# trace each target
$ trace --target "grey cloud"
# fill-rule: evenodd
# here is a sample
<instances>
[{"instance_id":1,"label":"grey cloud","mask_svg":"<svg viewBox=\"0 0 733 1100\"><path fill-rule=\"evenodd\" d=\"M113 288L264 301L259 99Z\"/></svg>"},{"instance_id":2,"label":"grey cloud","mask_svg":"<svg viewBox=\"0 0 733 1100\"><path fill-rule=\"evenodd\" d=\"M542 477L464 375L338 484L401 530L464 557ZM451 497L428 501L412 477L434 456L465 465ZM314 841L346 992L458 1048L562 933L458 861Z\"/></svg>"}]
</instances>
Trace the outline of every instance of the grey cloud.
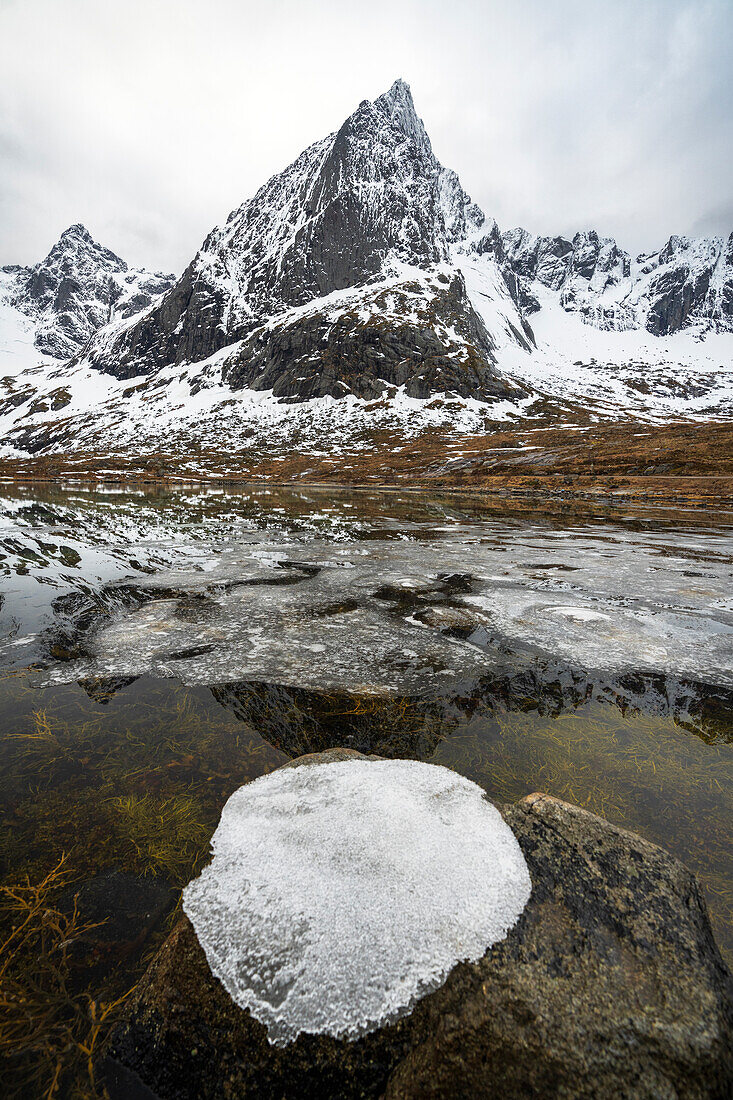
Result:
<instances>
[{"instance_id":1,"label":"grey cloud","mask_svg":"<svg viewBox=\"0 0 733 1100\"><path fill-rule=\"evenodd\" d=\"M503 226L522 224L533 231L569 233L592 225L634 252L658 246L672 233L731 232L733 152L733 5L724 0L461 0L320 0L276 0L268 4L218 0L128 0L123 6L103 0L5 0L0 13L0 262L35 262L68 224L82 220L99 239L133 263L180 271L211 228L312 141L338 126L363 97L375 98L399 75L408 79L440 160L457 170L474 199Z\"/></svg>"}]
</instances>

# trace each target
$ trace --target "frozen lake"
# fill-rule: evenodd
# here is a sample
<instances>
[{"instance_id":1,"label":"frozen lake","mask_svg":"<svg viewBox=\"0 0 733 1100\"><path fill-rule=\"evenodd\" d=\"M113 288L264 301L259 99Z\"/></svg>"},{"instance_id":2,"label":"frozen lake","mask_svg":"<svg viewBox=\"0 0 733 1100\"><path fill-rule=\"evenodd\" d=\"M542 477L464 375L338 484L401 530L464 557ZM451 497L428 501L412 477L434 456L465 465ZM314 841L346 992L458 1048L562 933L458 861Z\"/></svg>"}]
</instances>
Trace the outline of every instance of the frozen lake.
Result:
<instances>
[{"instance_id":1,"label":"frozen lake","mask_svg":"<svg viewBox=\"0 0 733 1100\"><path fill-rule=\"evenodd\" d=\"M105 922L83 971L91 994L114 999L140 972L184 886L207 860L209 839L231 792L296 755L341 744L383 756L443 764L477 783L499 804L540 789L586 807L672 850L696 872L705 890L719 943L730 960L733 952L733 533L726 517L688 513L549 514L465 496L254 488L208 491L92 491L70 488L9 491L0 506L0 663L0 784L0 885L48 875L62 855L89 920ZM67 896L61 882L47 904Z\"/></svg>"}]
</instances>

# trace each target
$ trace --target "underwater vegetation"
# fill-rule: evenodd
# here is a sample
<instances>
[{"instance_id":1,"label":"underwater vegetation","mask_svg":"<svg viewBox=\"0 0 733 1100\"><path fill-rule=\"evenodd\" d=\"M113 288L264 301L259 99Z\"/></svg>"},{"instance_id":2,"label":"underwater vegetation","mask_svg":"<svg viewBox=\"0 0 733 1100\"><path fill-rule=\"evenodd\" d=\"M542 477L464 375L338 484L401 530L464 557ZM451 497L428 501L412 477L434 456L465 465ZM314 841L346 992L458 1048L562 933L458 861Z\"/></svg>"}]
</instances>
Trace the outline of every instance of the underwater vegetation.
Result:
<instances>
[{"instance_id":1,"label":"underwater vegetation","mask_svg":"<svg viewBox=\"0 0 733 1100\"><path fill-rule=\"evenodd\" d=\"M592 702L573 712L545 715L492 708L475 714L461 728L440 743L430 761L451 767L480 784L494 802L513 802L534 791L546 792L580 806L616 824L639 833L675 854L696 874L704 888L718 945L730 961L733 957L733 751L729 729L707 743L668 716L624 712L613 706Z\"/></svg>"},{"instance_id":2,"label":"underwater vegetation","mask_svg":"<svg viewBox=\"0 0 733 1100\"><path fill-rule=\"evenodd\" d=\"M94 1069L94 1059L102 1036L129 993L119 993L110 999L99 999L79 983L84 961L74 951L74 945L96 926L81 919L75 900L70 907L60 908L58 898L72 877L63 855L42 879L0 886L0 1072L4 1097L53 1097L64 1094L75 1100L100 1095Z\"/></svg>"},{"instance_id":3,"label":"underwater vegetation","mask_svg":"<svg viewBox=\"0 0 733 1100\"><path fill-rule=\"evenodd\" d=\"M100 703L77 686L46 692L36 691L20 676L3 681L5 707L11 707L9 696L27 713L17 717L0 743L0 802L3 812L0 828L0 857L3 866L20 868L25 873L44 873L52 852L67 851L75 869L88 874L119 862L139 875L163 875L178 886L187 880L198 859L206 856L208 840L227 796L238 784L276 766L285 758L247 727L189 691L172 684L134 684L107 703ZM33 707L39 696L57 698L54 716L47 707Z\"/></svg>"},{"instance_id":4,"label":"underwater vegetation","mask_svg":"<svg viewBox=\"0 0 733 1100\"><path fill-rule=\"evenodd\" d=\"M209 841L227 796L242 783L277 766L286 758L209 699L171 684L134 683L110 697L97 685L40 691L31 687L29 677L17 674L0 680L0 722L6 731L0 740L0 1071L3 1097L94 1097L103 1095L93 1073L93 1057L125 999L167 931L180 890L208 858ZM118 910L136 892L138 882L141 912L120 925Z\"/></svg>"}]
</instances>

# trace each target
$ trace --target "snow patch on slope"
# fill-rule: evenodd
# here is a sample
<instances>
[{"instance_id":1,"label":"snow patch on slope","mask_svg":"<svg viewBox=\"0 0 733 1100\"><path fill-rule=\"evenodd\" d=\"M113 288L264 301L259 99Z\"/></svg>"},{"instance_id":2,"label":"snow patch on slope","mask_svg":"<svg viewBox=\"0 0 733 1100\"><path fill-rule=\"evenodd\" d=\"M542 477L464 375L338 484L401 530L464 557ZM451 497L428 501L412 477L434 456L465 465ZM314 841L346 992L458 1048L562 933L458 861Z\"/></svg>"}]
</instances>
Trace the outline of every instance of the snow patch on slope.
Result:
<instances>
[{"instance_id":1,"label":"snow patch on slope","mask_svg":"<svg viewBox=\"0 0 733 1100\"><path fill-rule=\"evenodd\" d=\"M29 368L40 364L54 362L51 358L38 350L34 344L36 329L33 320L11 303L10 298L15 285L15 276L11 273L0 270L0 378L11 377Z\"/></svg>"},{"instance_id":2,"label":"snow patch on slope","mask_svg":"<svg viewBox=\"0 0 733 1100\"><path fill-rule=\"evenodd\" d=\"M581 403L601 416L633 415L653 421L673 418L706 419L728 419L733 417L733 333L702 331L692 328L666 336L656 336L643 329L607 330L585 323L579 314L565 311L552 291L544 288L537 293L542 309L531 318L538 351L531 356L507 345L501 360L502 369L512 378L551 398Z\"/></svg>"}]
</instances>

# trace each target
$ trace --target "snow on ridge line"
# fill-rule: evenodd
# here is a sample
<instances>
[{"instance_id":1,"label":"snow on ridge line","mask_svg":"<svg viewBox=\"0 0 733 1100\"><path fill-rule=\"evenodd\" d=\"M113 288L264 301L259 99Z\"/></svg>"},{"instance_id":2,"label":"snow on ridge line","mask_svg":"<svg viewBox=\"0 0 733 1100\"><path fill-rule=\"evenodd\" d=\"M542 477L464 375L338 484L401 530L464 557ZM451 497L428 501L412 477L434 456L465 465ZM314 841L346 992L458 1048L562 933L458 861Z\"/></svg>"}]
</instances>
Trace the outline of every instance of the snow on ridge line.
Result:
<instances>
[{"instance_id":1,"label":"snow on ridge line","mask_svg":"<svg viewBox=\"0 0 733 1100\"><path fill-rule=\"evenodd\" d=\"M130 266L116 254L98 244L82 225L74 225L64 232L45 258L33 266L0 269L0 351L8 344L14 350L14 333L18 320L2 314L10 310L29 320L36 362L48 359L64 362L79 353L91 336L113 320L119 321L137 315L174 284L174 276Z\"/></svg>"},{"instance_id":2,"label":"snow on ridge line","mask_svg":"<svg viewBox=\"0 0 733 1100\"><path fill-rule=\"evenodd\" d=\"M477 961L515 925L530 898L531 884L528 868L512 830L476 784L443 767L415 761L354 760L281 769L240 788L227 801L212 841L213 860L184 891L183 904L212 970L235 1002L267 1026L269 1042L283 1046L305 1033L355 1039L410 1011L418 999L439 987L459 960Z\"/></svg>"},{"instance_id":3,"label":"snow on ridge line","mask_svg":"<svg viewBox=\"0 0 733 1100\"><path fill-rule=\"evenodd\" d=\"M558 415L580 402L591 417L727 417L733 414L733 356L728 345L712 342L689 353L687 334L676 333L676 349L640 330L624 345L614 339L622 329L638 330L637 301L628 298L628 278L636 285L641 274L658 289L643 301L656 310L658 329L677 323L679 287L702 293L708 265L718 256L710 285L716 309L728 310L733 244L675 237L660 251L633 262L613 241L588 230L572 239L532 237L523 230L501 231L464 192L458 175L437 160L406 83L400 80L374 102L364 100L337 131L314 143L210 233L166 300L134 301L136 314L115 316L60 372L28 372L28 333L15 315L11 348L19 367L0 373L0 439L30 451L70 449L84 442L165 446L163 429L172 428L197 446L227 447L238 427L249 438L277 424L275 442L316 420L321 431L325 414L352 434L389 419L410 434L439 422L462 433L511 417ZM56 271L58 257L71 255L77 271L96 272L101 260L137 278L118 257L101 249L81 226L72 226L43 263ZM355 368L366 374L366 385L354 385L353 372L340 370L344 333L358 336ZM443 348L438 374L409 348L409 326L416 328L416 347ZM374 319L399 330L397 344L360 331ZM313 393L348 394L337 409ZM277 408L276 392L302 404ZM541 343L536 350L526 315L530 312ZM692 282L682 276L689 258L695 259ZM277 376L284 346L290 356L282 377ZM426 393L431 396L408 403L406 391ZM92 279L82 297L88 302L95 284ZM390 384L407 379L401 393ZM223 339L233 341L212 355ZM355 404L349 389L363 395Z\"/></svg>"}]
</instances>

